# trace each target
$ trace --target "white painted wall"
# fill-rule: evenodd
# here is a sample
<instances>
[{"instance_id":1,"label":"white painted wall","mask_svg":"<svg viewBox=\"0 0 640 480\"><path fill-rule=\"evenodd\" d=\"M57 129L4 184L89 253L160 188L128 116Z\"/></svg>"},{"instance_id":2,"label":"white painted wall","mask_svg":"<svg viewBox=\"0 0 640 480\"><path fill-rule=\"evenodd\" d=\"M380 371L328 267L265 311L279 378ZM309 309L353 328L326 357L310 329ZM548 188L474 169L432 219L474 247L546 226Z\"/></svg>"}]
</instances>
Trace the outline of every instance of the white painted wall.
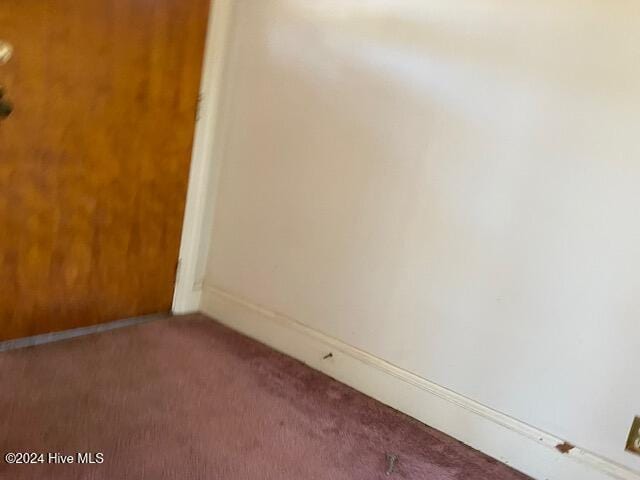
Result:
<instances>
[{"instance_id":1,"label":"white painted wall","mask_svg":"<svg viewBox=\"0 0 640 480\"><path fill-rule=\"evenodd\" d=\"M205 285L277 312L490 407L638 471L640 459L622 451L633 415L640 414L640 381L636 366L640 349L640 9L640 2L625 0L237 0L232 21L223 112L224 149Z\"/></svg>"}]
</instances>

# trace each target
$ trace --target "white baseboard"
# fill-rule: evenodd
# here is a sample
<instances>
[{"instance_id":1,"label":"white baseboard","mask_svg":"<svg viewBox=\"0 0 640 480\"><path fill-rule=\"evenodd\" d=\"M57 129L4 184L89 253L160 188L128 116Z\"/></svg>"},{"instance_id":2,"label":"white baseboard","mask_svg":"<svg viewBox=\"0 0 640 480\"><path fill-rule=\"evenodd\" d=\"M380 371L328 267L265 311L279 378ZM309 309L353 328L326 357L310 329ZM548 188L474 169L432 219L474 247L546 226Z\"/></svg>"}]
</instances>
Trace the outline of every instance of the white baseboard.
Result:
<instances>
[{"instance_id":1,"label":"white baseboard","mask_svg":"<svg viewBox=\"0 0 640 480\"><path fill-rule=\"evenodd\" d=\"M215 287L205 286L202 293L201 311L222 323L277 350L293 357L316 369L485 453L538 480L599 480L615 478L627 480L640 480L640 474L576 446L567 453L560 453L555 447L564 440L490 408L391 364L370 354L306 326L294 320L247 301ZM322 359L329 351L334 355L328 359Z\"/></svg>"}]
</instances>

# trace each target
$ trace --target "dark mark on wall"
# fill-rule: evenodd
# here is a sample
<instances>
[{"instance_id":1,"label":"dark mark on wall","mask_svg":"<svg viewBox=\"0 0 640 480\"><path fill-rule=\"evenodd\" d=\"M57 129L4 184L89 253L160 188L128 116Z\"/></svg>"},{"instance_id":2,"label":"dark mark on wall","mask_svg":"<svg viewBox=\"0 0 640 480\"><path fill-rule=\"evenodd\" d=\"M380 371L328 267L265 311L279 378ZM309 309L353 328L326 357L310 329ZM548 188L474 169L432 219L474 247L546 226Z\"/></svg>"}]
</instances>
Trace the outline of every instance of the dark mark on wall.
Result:
<instances>
[{"instance_id":1,"label":"dark mark on wall","mask_svg":"<svg viewBox=\"0 0 640 480\"><path fill-rule=\"evenodd\" d=\"M325 360L333 357L333 355L331 352L329 353L323 357L323 360Z\"/></svg>"},{"instance_id":2,"label":"dark mark on wall","mask_svg":"<svg viewBox=\"0 0 640 480\"><path fill-rule=\"evenodd\" d=\"M569 452L576 447L570 443L565 441L565 442L558 444L555 448L560 452L564 454L568 453Z\"/></svg>"}]
</instances>

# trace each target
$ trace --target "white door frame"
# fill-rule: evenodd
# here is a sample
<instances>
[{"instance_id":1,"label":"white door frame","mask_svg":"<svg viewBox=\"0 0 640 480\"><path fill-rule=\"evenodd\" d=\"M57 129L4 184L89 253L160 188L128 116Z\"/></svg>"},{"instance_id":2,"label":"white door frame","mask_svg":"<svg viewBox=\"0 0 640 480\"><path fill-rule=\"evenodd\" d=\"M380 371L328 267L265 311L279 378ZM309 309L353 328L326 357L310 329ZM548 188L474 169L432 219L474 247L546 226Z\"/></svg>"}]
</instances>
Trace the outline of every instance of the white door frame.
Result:
<instances>
[{"instance_id":1,"label":"white door frame","mask_svg":"<svg viewBox=\"0 0 640 480\"><path fill-rule=\"evenodd\" d=\"M174 313L186 313L199 311L202 282L200 277L204 271L202 263L206 261L211 225L212 212L220 161L217 154L221 149L217 148L218 112L222 98L221 86L223 79L225 55L234 0L211 0L201 82L198 118L196 122L181 240L172 309Z\"/></svg>"}]
</instances>

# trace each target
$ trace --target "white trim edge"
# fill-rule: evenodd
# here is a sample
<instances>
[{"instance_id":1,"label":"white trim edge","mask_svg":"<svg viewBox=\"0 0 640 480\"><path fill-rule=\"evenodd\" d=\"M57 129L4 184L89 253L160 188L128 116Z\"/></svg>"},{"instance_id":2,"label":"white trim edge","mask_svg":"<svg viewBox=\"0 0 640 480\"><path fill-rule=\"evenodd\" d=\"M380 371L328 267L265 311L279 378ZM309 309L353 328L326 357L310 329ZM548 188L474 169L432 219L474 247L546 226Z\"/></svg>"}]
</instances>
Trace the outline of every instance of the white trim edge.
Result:
<instances>
[{"instance_id":1,"label":"white trim edge","mask_svg":"<svg viewBox=\"0 0 640 480\"><path fill-rule=\"evenodd\" d=\"M576 446L564 455L554 448L564 440L495 410L389 363L362 350L326 335L299 322L255 304L216 287L205 285L202 294L201 311L224 324L275 349L291 356L322 372L475 448L537 479L560 480L600 480L614 478L625 480L640 480L640 473ZM329 360L322 359L329 352L334 354Z\"/></svg>"},{"instance_id":2,"label":"white trim edge","mask_svg":"<svg viewBox=\"0 0 640 480\"><path fill-rule=\"evenodd\" d=\"M217 183L217 169L214 164L218 111L222 96L221 89L229 28L233 5L233 0L212 0L206 41L200 94L199 117L196 123L181 241L172 308L173 312L179 314L197 311L200 301L202 283L198 276L198 267L205 259L208 240L208 215L213 207L208 199L215 198L215 187Z\"/></svg>"}]
</instances>

